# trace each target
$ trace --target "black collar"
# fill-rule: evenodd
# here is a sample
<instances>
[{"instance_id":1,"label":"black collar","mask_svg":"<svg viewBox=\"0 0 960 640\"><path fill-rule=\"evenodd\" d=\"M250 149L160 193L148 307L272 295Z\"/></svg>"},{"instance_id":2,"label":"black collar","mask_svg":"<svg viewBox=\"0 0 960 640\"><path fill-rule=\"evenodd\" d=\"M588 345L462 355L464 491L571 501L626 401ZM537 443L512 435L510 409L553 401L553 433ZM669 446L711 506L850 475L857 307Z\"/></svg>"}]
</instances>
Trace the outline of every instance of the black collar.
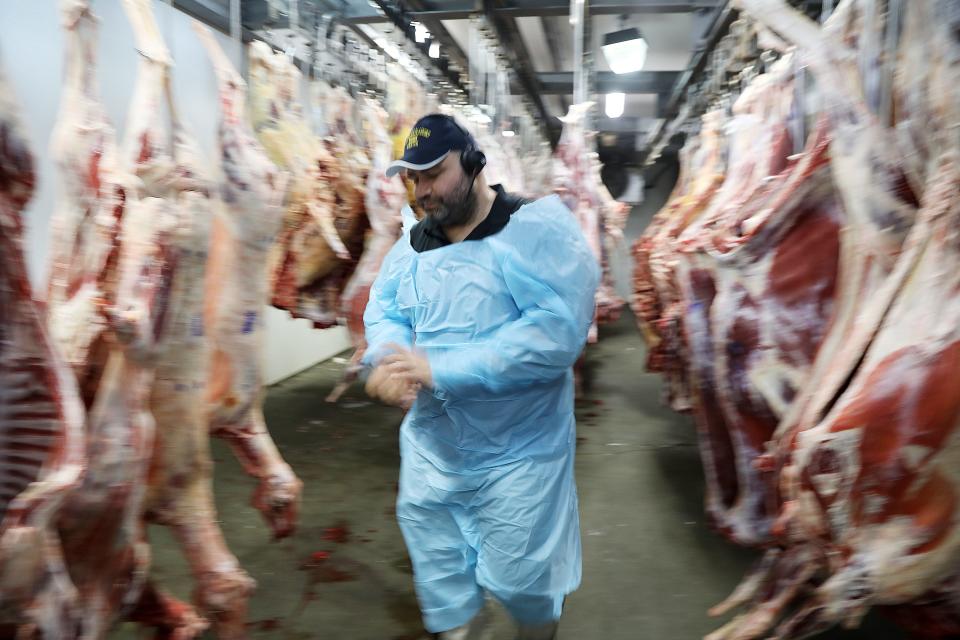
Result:
<instances>
[{"instance_id":1,"label":"black collar","mask_svg":"<svg viewBox=\"0 0 960 640\"><path fill-rule=\"evenodd\" d=\"M476 241L494 235L503 229L509 221L514 212L529 201L508 193L498 184L492 187L497 194L487 217L479 223L463 241ZM418 252L423 252L452 244L444 232L443 228L432 219L427 216L411 229L410 240L412 248Z\"/></svg>"}]
</instances>

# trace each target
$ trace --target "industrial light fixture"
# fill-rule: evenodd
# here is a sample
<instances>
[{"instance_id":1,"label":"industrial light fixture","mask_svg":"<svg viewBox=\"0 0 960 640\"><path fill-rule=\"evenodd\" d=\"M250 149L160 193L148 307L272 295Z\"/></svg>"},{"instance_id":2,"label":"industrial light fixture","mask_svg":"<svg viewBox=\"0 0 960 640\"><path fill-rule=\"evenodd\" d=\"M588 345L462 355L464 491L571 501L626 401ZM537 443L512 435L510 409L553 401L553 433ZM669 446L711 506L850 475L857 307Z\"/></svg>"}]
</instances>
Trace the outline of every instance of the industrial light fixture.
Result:
<instances>
[{"instance_id":1,"label":"industrial light fixture","mask_svg":"<svg viewBox=\"0 0 960 640\"><path fill-rule=\"evenodd\" d=\"M515 136L515 132L511 130L503 130L501 133L503 137L513 137Z\"/></svg>"},{"instance_id":2,"label":"industrial light fixture","mask_svg":"<svg viewBox=\"0 0 960 640\"><path fill-rule=\"evenodd\" d=\"M612 92L605 95L605 114L610 118L617 118L623 115L625 106L625 94L621 92Z\"/></svg>"},{"instance_id":3,"label":"industrial light fixture","mask_svg":"<svg viewBox=\"0 0 960 640\"><path fill-rule=\"evenodd\" d=\"M629 73L639 71L644 66L648 48L648 44L637 29L632 27L605 34L602 49L603 54L611 70L617 74Z\"/></svg>"},{"instance_id":4,"label":"industrial light fixture","mask_svg":"<svg viewBox=\"0 0 960 640\"><path fill-rule=\"evenodd\" d=\"M429 49L429 56L434 59L438 59L440 54L440 45L438 41L431 42Z\"/></svg>"},{"instance_id":5,"label":"industrial light fixture","mask_svg":"<svg viewBox=\"0 0 960 640\"><path fill-rule=\"evenodd\" d=\"M423 43L431 36L426 26L419 22L413 22L412 24L415 30L415 41L418 43Z\"/></svg>"}]
</instances>

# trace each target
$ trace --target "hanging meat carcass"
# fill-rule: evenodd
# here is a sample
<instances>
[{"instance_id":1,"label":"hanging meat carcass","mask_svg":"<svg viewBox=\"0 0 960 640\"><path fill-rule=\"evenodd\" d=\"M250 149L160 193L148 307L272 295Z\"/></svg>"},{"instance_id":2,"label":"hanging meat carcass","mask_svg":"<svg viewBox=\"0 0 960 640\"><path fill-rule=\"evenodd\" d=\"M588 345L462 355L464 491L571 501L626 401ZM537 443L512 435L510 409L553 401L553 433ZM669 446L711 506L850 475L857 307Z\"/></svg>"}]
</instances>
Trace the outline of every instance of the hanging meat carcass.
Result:
<instances>
[{"instance_id":1,"label":"hanging meat carcass","mask_svg":"<svg viewBox=\"0 0 960 640\"><path fill-rule=\"evenodd\" d=\"M611 266L616 247L624 246L625 240L624 231L630 211L630 206L613 198L602 180L599 154L593 152L589 154L592 182L596 190L596 197L600 211L600 217L602 233L601 242L603 276L598 294L598 321L602 323L612 323L618 320L626 303L616 291Z\"/></svg>"},{"instance_id":2,"label":"hanging meat carcass","mask_svg":"<svg viewBox=\"0 0 960 640\"><path fill-rule=\"evenodd\" d=\"M366 236L362 255L343 291L341 298L341 314L346 317L347 325L355 350L343 379L327 397L328 402L336 402L357 377L362 369L360 362L365 351L363 316L368 302L370 289L379 272L383 260L400 235L402 220L401 211L406 203L407 191L399 176L387 177L385 172L393 157L393 143L387 131L387 114L380 105L368 98L364 103L364 127L370 152L371 164L367 179L365 210L370 226Z\"/></svg>"},{"instance_id":3,"label":"hanging meat carcass","mask_svg":"<svg viewBox=\"0 0 960 640\"><path fill-rule=\"evenodd\" d=\"M56 203L52 221L51 254L46 306L48 328L77 377L86 407L91 407L107 359L108 347L105 339L106 321L100 306L111 304L115 291L120 228L128 191L135 186L135 179L120 166L114 131L106 116L98 94L96 67L97 23L86 0L62 0L61 11L66 36L65 79L61 103L51 141L51 151L57 167Z\"/></svg>"},{"instance_id":4,"label":"hanging meat carcass","mask_svg":"<svg viewBox=\"0 0 960 640\"><path fill-rule=\"evenodd\" d=\"M56 518L65 498L78 482L84 467L83 438L83 409L74 378L49 337L28 280L23 248L23 209L33 193L35 181L34 165L10 85L0 66L0 310L0 481L0 632L11 635L75 638L81 611L76 602L76 592L64 564L60 540L56 530Z\"/></svg>"},{"instance_id":5,"label":"hanging meat carcass","mask_svg":"<svg viewBox=\"0 0 960 640\"><path fill-rule=\"evenodd\" d=\"M633 293L630 304L642 336L647 346L648 353L646 367L648 371L663 371L662 357L657 357L660 340L655 324L662 314L663 309L660 303L650 270L649 255L653 245L653 236L669 221L670 213L677 210L689 192L695 175L699 174L699 168L693 162L699 156L700 137L696 137L687 141L679 153L679 172L672 191L663 207L655 214L642 235L633 245L632 252L634 260L632 286Z\"/></svg>"},{"instance_id":6,"label":"hanging meat carcass","mask_svg":"<svg viewBox=\"0 0 960 640\"><path fill-rule=\"evenodd\" d=\"M819 123L804 152L790 157L792 122L801 106L793 82L796 59L788 55L750 86L734 107L735 119L723 126L730 141L730 161L724 182L703 205L689 206L697 198L681 197L664 209L637 248L651 250L646 261L638 260L638 275L646 272L649 285L635 300L646 302L637 309L662 330L651 342L651 363L671 374L674 407L692 406L697 422L707 479L707 509L716 526L739 543L756 544L769 539L771 519L778 510L776 487L754 466L780 422L796 410L795 398L803 398L820 346L837 321L838 271L843 259L838 247L851 226L825 165L829 157L829 137L826 122ZM910 218L910 203L894 203L899 216ZM713 125L701 145L719 146L713 137L719 129ZM696 185L685 177L677 188L687 191ZM858 250L847 243L847 257L855 258ZM701 183L713 187L713 171ZM676 389L681 389L684 402L678 406ZM902 237L888 245L897 248Z\"/></svg>"},{"instance_id":7,"label":"hanging meat carcass","mask_svg":"<svg viewBox=\"0 0 960 640\"><path fill-rule=\"evenodd\" d=\"M291 173L290 195L281 230L271 256L269 267L272 280L272 303L279 308L288 309L296 318L300 303L299 291L319 276L327 273L336 265L338 258L348 259L350 254L337 233L335 222L336 198L333 187L339 176L339 164L325 143L314 136L295 101L300 81L298 70L281 55L275 55L265 43L255 41L249 48L253 121L257 135L270 159ZM331 326L335 321L335 310L327 309L320 321L320 326Z\"/></svg>"},{"instance_id":8,"label":"hanging meat carcass","mask_svg":"<svg viewBox=\"0 0 960 640\"><path fill-rule=\"evenodd\" d=\"M371 165L367 178L365 201L365 211L370 225L360 260L343 291L340 310L348 319L348 327L355 343L360 344L363 336L363 314L372 284L378 274L381 263L399 236L402 221L400 211L406 203L406 189L398 176L387 177L385 172L393 157L393 144L386 128L387 113L371 99L366 99L363 106L364 120L368 141L367 146L370 150Z\"/></svg>"},{"instance_id":9,"label":"hanging meat carcass","mask_svg":"<svg viewBox=\"0 0 960 640\"><path fill-rule=\"evenodd\" d=\"M634 311L647 342L648 350L647 370L663 372L666 379L665 398L669 405L677 411L685 412L692 409L682 341L682 306L674 277L676 265L675 239L704 211L715 196L724 176L723 155L722 114L713 110L704 116L699 143L689 160L690 166L684 169L690 178L679 182L684 188L656 215L645 232L634 245L635 276Z\"/></svg>"},{"instance_id":10,"label":"hanging meat carcass","mask_svg":"<svg viewBox=\"0 0 960 640\"><path fill-rule=\"evenodd\" d=\"M132 23L142 58L132 106L126 153L135 174L141 179L144 198L132 206L146 207L155 216L171 220L172 227L161 232L160 260L166 265L161 276L166 277L162 330L156 331L154 374L148 394L150 410L155 422L155 435L142 514L149 521L169 526L182 546L198 585L195 598L202 609L214 617L221 637L237 637L243 634L247 599L254 585L227 549L217 522L213 503L210 455L204 389L207 381L209 355L203 317L204 276L213 214L213 183L207 176L195 142L180 122L171 91L170 58L159 31L149 0L125 0L125 8ZM191 637L207 624L187 606L149 586L130 618L159 628L178 637Z\"/></svg>"},{"instance_id":11,"label":"hanging meat carcass","mask_svg":"<svg viewBox=\"0 0 960 640\"><path fill-rule=\"evenodd\" d=\"M109 348L102 375L85 381L95 391L86 424L90 463L83 484L65 505L59 521L68 567L79 592L83 610L83 637L104 637L115 619L134 608L141 596L150 561L143 520L148 488L165 469L156 464L169 449L169 438L160 439L164 447L155 450L155 425L149 402L157 368L169 354L171 334L188 299L184 284L200 278L206 241L203 213L167 199L169 189L178 190L195 180L189 169L172 161L166 149L170 136L160 117L170 60L157 35L143 32L156 26L143 23L150 5L130 0L125 5L138 28L137 33L142 58L132 104L126 151L138 187L125 190L116 278L116 289L109 293L103 310L108 320ZM179 634L204 627L199 619L185 612L177 623ZM205 441L208 437L204 422L191 425ZM68 345L81 342L67 332L63 334ZM97 221L81 220L78 228L94 225ZM176 138L177 149L183 149L186 140ZM61 163L65 173L71 170L69 163Z\"/></svg>"},{"instance_id":12,"label":"hanging meat carcass","mask_svg":"<svg viewBox=\"0 0 960 640\"><path fill-rule=\"evenodd\" d=\"M366 145L358 134L360 129L355 122L357 103L343 88L337 88L327 96L328 126L328 138L324 141L330 152L338 161L338 169L333 187L335 196L334 223L336 232L347 250L347 255L338 255L338 259L324 276L324 270L319 270L311 283L300 289L298 294L300 315L312 321L316 327L326 326L326 317L342 317L344 291L356 270L365 247L365 237L370 225L366 207L370 168L370 160ZM332 307L339 310L331 314L326 310Z\"/></svg>"},{"instance_id":13,"label":"hanging meat carcass","mask_svg":"<svg viewBox=\"0 0 960 640\"><path fill-rule=\"evenodd\" d=\"M588 134L584 127L584 118L594 103L586 103L581 105L572 105L567 115L562 119L564 123L563 132L557 147L553 167L554 190L578 219L583 233L597 260L603 267L604 278L597 292L597 315L588 337L588 342L595 342L598 336L596 324L612 321L618 317L624 302L614 291L604 249L605 221L601 211L603 204L599 191L603 184L596 184L596 175L588 148Z\"/></svg>"},{"instance_id":14,"label":"hanging meat carcass","mask_svg":"<svg viewBox=\"0 0 960 640\"><path fill-rule=\"evenodd\" d=\"M162 229L166 221L141 210L136 213L137 235L128 227L123 234L130 246L121 252L119 236L131 180L119 178L112 131L105 118L96 93L94 67L96 36L95 19L85 1L62 2L61 11L67 34L67 81L52 147L60 173L47 310L51 333L62 347L81 384L88 408L85 424L88 465L81 485L68 498L56 517L68 571L78 591L81 618L77 631L82 637L103 637L121 608L138 596L149 559L140 519L146 468L152 446L153 424L142 399L149 384L153 341L152 326L145 326L140 307L155 308L161 317L165 287L160 281L155 292L134 289L135 279L149 256L152 224ZM121 295L116 283L125 269L126 283ZM88 527L89 520L98 521L98 527Z\"/></svg>"},{"instance_id":15,"label":"hanging meat carcass","mask_svg":"<svg viewBox=\"0 0 960 640\"><path fill-rule=\"evenodd\" d=\"M843 209L834 190L827 161L828 145L822 133L812 136L809 147L781 173L766 180L749 207L738 207L712 229L680 250L675 277L681 290L684 349L707 484L707 511L714 526L742 545L768 542L771 522L777 511L776 489L755 465L794 398L804 389L810 369L833 315Z\"/></svg>"},{"instance_id":16,"label":"hanging meat carcass","mask_svg":"<svg viewBox=\"0 0 960 640\"><path fill-rule=\"evenodd\" d=\"M815 426L786 433L777 444L779 489L783 503L776 525L780 543L727 601L713 610L718 614L750 602L751 609L709 638L763 638L779 622L776 638L801 638L835 625L856 626L872 605L898 606L893 613L919 637L948 638L960 633L960 607L956 604L960 581L960 531L957 524L958 489L956 425L960 424L960 408L954 382L960 342L957 330L960 283L957 279L960 242L956 229L960 216L960 168L956 155L943 157L941 169L931 180L919 218L891 281L897 283L895 298L849 384L825 418Z\"/></svg>"},{"instance_id":17,"label":"hanging meat carcass","mask_svg":"<svg viewBox=\"0 0 960 640\"><path fill-rule=\"evenodd\" d=\"M159 338L166 329L174 265L170 260L176 250L177 216L160 202L130 202L124 216L118 271L118 283L114 305L105 309L112 343L93 403L86 417L88 465L83 484L72 494L60 513L59 526L69 572L77 587L83 611L82 637L103 638L118 615L133 606L139 597L149 568L150 556L142 517L154 440L154 423L147 400L152 383Z\"/></svg>"},{"instance_id":18,"label":"hanging meat carcass","mask_svg":"<svg viewBox=\"0 0 960 640\"><path fill-rule=\"evenodd\" d=\"M254 495L254 505L265 517L276 537L288 536L295 529L302 484L280 455L267 430L263 414L263 388L264 306L269 297L268 257L282 221L282 207L288 176L269 161L245 120L246 85L208 30L195 22L196 31L209 52L218 80L222 114L218 138L221 176L220 192L225 215L215 217L206 275L204 325L208 330L212 353L206 392L208 426L213 434L228 441L248 473L261 481Z\"/></svg>"},{"instance_id":19,"label":"hanging meat carcass","mask_svg":"<svg viewBox=\"0 0 960 640\"><path fill-rule=\"evenodd\" d=\"M893 29L901 16L893 5L885 15L869 2L848 2L841 6L832 29L822 31L779 1L745 0L746 9L796 45L809 60L824 93L832 138L831 160L849 221L842 235L838 310L803 393L780 426L765 465L777 474L783 505L776 527L780 545L715 613L748 602L752 608L710 638L764 638L779 621L774 638L800 638L837 624L855 627L872 605L890 605L898 619L919 637L952 638L960 631L960 608L957 597L960 536L957 531L956 427L960 417L953 385L957 343L958 253L957 221L960 214L960 142L951 126L933 130L921 146L938 159L921 190L923 205L912 224L910 197L883 105L869 91L838 94L839 78L855 80L854 86L872 86L870 74L860 76L854 59L829 36L852 33L845 26L858 24L860 56L877 60L869 35ZM958 122L957 68L960 52L955 36L960 17L956 3L934 1L902 4L906 20L899 48L920 46L938 52L923 88L930 112L942 123Z\"/></svg>"},{"instance_id":20,"label":"hanging meat carcass","mask_svg":"<svg viewBox=\"0 0 960 640\"><path fill-rule=\"evenodd\" d=\"M682 368L697 425L707 484L706 506L713 525L740 544L758 544L768 540L777 505L775 490L754 464L803 384L832 317L837 272L839 232L843 217L827 163L829 147L822 122L803 152L787 160L786 145L768 143L783 137L794 89L792 65L789 56L747 90L734 106L734 119L725 127L730 151L727 176L711 202L671 241L673 246L667 292L677 298L666 317L683 332L665 336L678 342L668 364Z\"/></svg>"},{"instance_id":21,"label":"hanging meat carcass","mask_svg":"<svg viewBox=\"0 0 960 640\"><path fill-rule=\"evenodd\" d=\"M327 138L321 139L310 130L299 101L300 73L284 54L274 54L266 44L257 42L250 45L251 82L254 127L271 160L291 172L292 184L283 227L272 255L270 269L273 280L273 304L295 317L309 319L317 329L334 326L338 321L341 293L362 252L367 220L364 207L366 179L369 163L356 141L352 117L352 99L342 90L326 91Z\"/></svg>"}]
</instances>

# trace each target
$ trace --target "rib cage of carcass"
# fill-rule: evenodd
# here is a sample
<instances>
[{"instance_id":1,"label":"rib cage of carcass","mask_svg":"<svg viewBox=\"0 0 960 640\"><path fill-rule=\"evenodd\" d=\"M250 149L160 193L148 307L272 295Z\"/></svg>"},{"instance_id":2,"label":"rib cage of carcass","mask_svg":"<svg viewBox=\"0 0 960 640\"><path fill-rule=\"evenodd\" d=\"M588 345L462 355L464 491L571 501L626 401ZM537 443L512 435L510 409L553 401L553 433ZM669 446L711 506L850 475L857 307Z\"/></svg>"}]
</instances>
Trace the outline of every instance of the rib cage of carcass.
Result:
<instances>
[{"instance_id":1,"label":"rib cage of carcass","mask_svg":"<svg viewBox=\"0 0 960 640\"><path fill-rule=\"evenodd\" d=\"M23 243L24 226L23 211L33 192L36 179L34 165L13 93L0 65L0 304L3 310L0 326L0 545L0 626L16 629L17 634L59 638L73 637L83 611L66 568L56 522L60 509L81 478L84 464L83 408L74 378L50 337L28 281Z\"/></svg>"},{"instance_id":2,"label":"rib cage of carcass","mask_svg":"<svg viewBox=\"0 0 960 640\"><path fill-rule=\"evenodd\" d=\"M608 211L615 203L609 195L599 178L599 172L595 157L589 148L594 134L585 130L584 119L594 103L571 106L567 115L562 119L563 131L556 149L553 165L553 181L554 190L578 220L589 245L603 270L603 276L596 295L597 312L595 322L591 328L588 340L594 343L597 339L597 324L616 321L625 303L615 291L609 266L605 239L622 231L621 221L625 222L622 211Z\"/></svg>"},{"instance_id":3,"label":"rib cage of carcass","mask_svg":"<svg viewBox=\"0 0 960 640\"><path fill-rule=\"evenodd\" d=\"M672 400L682 399L693 408L707 480L707 509L714 524L736 542L767 545L765 558L715 614L746 604L747 609L709 639L802 638L837 624L855 627L870 608L879 605L918 637L945 638L960 633L960 525L957 426L960 410L952 383L957 366L960 240L957 234L960 200L960 76L960 4L943 0L907 3L845 0L822 28L778 0L740 0L746 13L793 47L743 93L722 128L730 160L722 173L708 155L688 156L675 194L637 246L635 307L651 349L652 366L674 376ZM798 104L795 69L808 65L816 100ZM801 153L793 154L796 118L804 115L810 132ZM710 125L701 133L699 148L719 146L710 138L722 129Z\"/></svg>"}]
</instances>

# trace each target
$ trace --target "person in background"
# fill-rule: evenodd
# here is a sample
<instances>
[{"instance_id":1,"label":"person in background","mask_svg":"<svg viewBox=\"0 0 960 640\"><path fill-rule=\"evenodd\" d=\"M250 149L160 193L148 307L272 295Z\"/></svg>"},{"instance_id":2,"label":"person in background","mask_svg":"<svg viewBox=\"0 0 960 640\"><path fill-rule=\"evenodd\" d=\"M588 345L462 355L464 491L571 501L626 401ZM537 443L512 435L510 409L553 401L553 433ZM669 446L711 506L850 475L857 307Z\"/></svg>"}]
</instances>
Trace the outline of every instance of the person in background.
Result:
<instances>
[{"instance_id":1,"label":"person in background","mask_svg":"<svg viewBox=\"0 0 960 640\"><path fill-rule=\"evenodd\" d=\"M406 140L404 154L387 170L390 176L403 169L414 184L416 200L426 216L396 243L382 266L365 311L367 392L384 402L409 409L400 431L401 462L397 516L413 564L415 585L426 629L441 640L479 639L487 623L486 594L499 600L517 623L519 640L554 639L565 596L580 586L581 558L577 494L573 470L575 437L573 365L584 345L593 314L600 269L571 213L555 195L529 203L485 182L485 158L470 134L451 117L433 113L418 120Z\"/></svg>"}]
</instances>

